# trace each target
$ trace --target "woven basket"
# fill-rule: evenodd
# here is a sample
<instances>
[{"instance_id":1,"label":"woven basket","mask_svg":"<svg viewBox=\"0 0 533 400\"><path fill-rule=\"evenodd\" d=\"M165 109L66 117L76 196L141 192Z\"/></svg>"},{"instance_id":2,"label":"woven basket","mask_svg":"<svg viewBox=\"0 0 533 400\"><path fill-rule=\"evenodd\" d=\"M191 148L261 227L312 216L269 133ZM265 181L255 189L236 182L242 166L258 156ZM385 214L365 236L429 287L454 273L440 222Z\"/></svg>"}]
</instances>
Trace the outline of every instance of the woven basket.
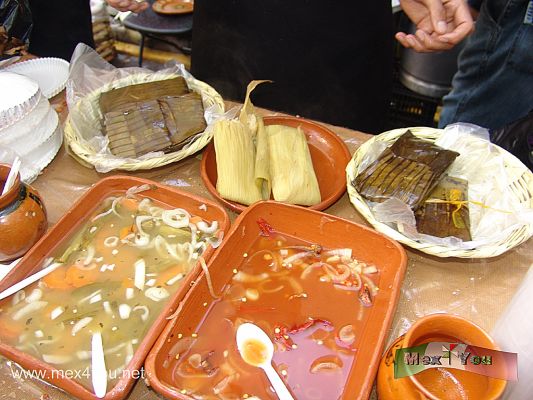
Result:
<instances>
[{"instance_id":1,"label":"woven basket","mask_svg":"<svg viewBox=\"0 0 533 400\"><path fill-rule=\"evenodd\" d=\"M351 183L357 175L360 166L371 145L376 142L383 142L391 144L408 129L403 128L389 131L373 137L358 148L346 168L347 188L351 203L376 230L410 247L435 256L441 257L484 258L495 257L528 240L533 235L533 225L524 225L514 230L503 240L486 245L471 249L465 249L457 247L439 245L417 241L407 237L390 226L375 219L371 209L366 202L355 189ZM491 145L503 160L504 166L512 183L506 188L511 196L525 209L533 209L533 174L513 155L495 145ZM416 136L433 142L439 138L443 130L424 127L407 128Z\"/></svg>"},{"instance_id":2,"label":"woven basket","mask_svg":"<svg viewBox=\"0 0 533 400\"><path fill-rule=\"evenodd\" d=\"M112 89L140 83L161 80L161 75L147 73L133 75L117 80L98 89L86 96L75 105L74 109L69 110L69 115L66 121L64 131L65 141L76 159L86 166L94 165L99 172L105 172L116 169L129 171L151 169L184 159L204 148L212 138L212 133L209 127L202 133L197 135L192 142L188 144L178 151L150 158L123 158L117 157L108 152L104 153L100 152L91 144L90 140L94 135L94 131L100 132L100 122L103 118L99 105L99 98L101 93ZM217 113L224 113L224 101L213 87L188 75L185 76L189 89L200 94L205 108L213 106L217 109ZM91 132L83 132L72 124L72 116L74 112L94 128ZM163 79L176 78L176 74L165 75Z\"/></svg>"}]
</instances>

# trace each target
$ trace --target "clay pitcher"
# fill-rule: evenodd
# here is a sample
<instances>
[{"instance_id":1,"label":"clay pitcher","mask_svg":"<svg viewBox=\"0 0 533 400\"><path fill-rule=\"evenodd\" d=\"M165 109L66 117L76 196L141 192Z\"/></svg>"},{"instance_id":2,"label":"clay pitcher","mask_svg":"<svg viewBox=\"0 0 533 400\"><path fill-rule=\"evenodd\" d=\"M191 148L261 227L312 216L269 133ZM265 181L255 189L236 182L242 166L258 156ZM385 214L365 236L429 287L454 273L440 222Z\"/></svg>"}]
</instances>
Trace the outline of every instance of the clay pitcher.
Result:
<instances>
[{"instance_id":1,"label":"clay pitcher","mask_svg":"<svg viewBox=\"0 0 533 400\"><path fill-rule=\"evenodd\" d=\"M47 219L45 207L37 192L30 186L22 182L18 173L14 183L11 187L4 195L0 195L0 262L6 262L11 261L22 256L40 239L47 229ZM0 193L1 193L10 171L11 166L4 164L0 164Z\"/></svg>"}]
</instances>

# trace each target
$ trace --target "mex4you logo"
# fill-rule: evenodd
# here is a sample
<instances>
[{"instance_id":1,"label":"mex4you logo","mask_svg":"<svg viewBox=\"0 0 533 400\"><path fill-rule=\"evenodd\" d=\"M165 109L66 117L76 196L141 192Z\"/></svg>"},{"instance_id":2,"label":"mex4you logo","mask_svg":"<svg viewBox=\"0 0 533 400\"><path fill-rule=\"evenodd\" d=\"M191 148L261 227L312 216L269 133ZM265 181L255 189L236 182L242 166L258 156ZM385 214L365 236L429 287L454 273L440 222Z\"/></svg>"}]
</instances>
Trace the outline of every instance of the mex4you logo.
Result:
<instances>
[{"instance_id":1,"label":"mex4you logo","mask_svg":"<svg viewBox=\"0 0 533 400\"><path fill-rule=\"evenodd\" d=\"M395 354L394 371L394 378L400 378L416 374L424 370L431 368L450 368L468 371L499 379L512 380L517 380L517 354L490 349L459 343L437 342L432 342L413 347L398 349Z\"/></svg>"}]
</instances>

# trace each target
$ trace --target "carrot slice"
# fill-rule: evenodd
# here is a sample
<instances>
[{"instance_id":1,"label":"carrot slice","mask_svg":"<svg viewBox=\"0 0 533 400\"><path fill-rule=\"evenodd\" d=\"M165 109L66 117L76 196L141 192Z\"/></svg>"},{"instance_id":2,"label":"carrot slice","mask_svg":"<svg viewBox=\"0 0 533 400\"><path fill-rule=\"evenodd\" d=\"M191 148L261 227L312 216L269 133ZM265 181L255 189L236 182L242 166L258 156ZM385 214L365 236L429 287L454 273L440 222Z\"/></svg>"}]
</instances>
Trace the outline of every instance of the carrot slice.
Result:
<instances>
[{"instance_id":1,"label":"carrot slice","mask_svg":"<svg viewBox=\"0 0 533 400\"><path fill-rule=\"evenodd\" d=\"M185 275L184 273L184 269L182 265L177 265L175 266L169 267L169 268L159 273L156 279L157 286L158 285L162 285L166 284L166 282L175 277L179 274L181 274Z\"/></svg>"},{"instance_id":2,"label":"carrot slice","mask_svg":"<svg viewBox=\"0 0 533 400\"><path fill-rule=\"evenodd\" d=\"M94 282L97 280L100 274L98 268L88 269L81 269L73 265L68 268L65 275L65 279L67 283L76 288L84 286Z\"/></svg>"},{"instance_id":3,"label":"carrot slice","mask_svg":"<svg viewBox=\"0 0 533 400\"><path fill-rule=\"evenodd\" d=\"M124 198L120 200L120 204L128 210L133 212L138 210L138 203L136 200L129 198Z\"/></svg>"},{"instance_id":4,"label":"carrot slice","mask_svg":"<svg viewBox=\"0 0 533 400\"><path fill-rule=\"evenodd\" d=\"M46 286L52 289L68 289L72 286L65 280L66 274L66 270L64 266L61 266L47 275L40 280L47 285Z\"/></svg>"}]
</instances>

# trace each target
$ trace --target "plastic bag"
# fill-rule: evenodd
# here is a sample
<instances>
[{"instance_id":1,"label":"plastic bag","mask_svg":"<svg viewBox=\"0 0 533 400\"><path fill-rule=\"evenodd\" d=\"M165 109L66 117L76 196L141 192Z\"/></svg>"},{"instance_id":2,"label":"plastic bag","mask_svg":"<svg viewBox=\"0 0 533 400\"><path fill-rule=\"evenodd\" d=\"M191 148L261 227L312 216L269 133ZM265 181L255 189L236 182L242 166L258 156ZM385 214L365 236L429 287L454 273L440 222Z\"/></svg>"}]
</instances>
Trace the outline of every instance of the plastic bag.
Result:
<instances>
[{"instance_id":1,"label":"plastic bag","mask_svg":"<svg viewBox=\"0 0 533 400\"><path fill-rule=\"evenodd\" d=\"M12 57L10 56L25 54L29 43L29 39L33 25L31 12L27 0L4 0L0 2L0 59Z\"/></svg>"},{"instance_id":2,"label":"plastic bag","mask_svg":"<svg viewBox=\"0 0 533 400\"><path fill-rule=\"evenodd\" d=\"M211 124L223 115L224 111L223 101L219 94L206 84L195 79L182 65L175 62L168 63L165 69L155 72L145 68L134 67L126 68L116 68L102 58L91 48L83 44L78 44L71 59L69 77L66 86L66 98L69 111L69 117L65 131L67 142L75 153L94 166L98 172L104 173L116 169L136 170L158 167L184 158L203 148L211 139ZM129 85L173 78L181 75L187 82L189 89L201 94L204 107L204 116L208 126L205 131L196 135L192 141L180 150L172 153L152 152L136 158L121 158L112 154L108 148L108 139L103 133L103 116L99 106L99 97L101 93L112 89Z\"/></svg>"}]
</instances>

